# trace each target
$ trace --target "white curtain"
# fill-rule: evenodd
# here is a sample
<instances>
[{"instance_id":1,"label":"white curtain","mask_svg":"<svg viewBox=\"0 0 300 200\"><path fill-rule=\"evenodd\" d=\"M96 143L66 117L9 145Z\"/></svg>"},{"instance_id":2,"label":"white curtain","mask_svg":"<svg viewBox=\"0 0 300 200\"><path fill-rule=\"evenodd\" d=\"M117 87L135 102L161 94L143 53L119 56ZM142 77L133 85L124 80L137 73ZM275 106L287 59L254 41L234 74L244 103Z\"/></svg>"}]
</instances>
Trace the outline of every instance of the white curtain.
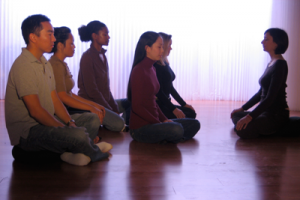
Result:
<instances>
[{"instance_id":1,"label":"white curtain","mask_svg":"<svg viewBox=\"0 0 300 200\"><path fill-rule=\"evenodd\" d=\"M288 28L285 24L289 22L291 27L297 26L299 31L299 20L290 20L290 10L283 12L281 8L277 8L276 5L285 6L288 10L300 5L298 0L253 0L249 1L233 0L202 0L171 1L165 0L155 0L149 1L139 0L125 1L121 0L117 1L87 0L83 1L57 0L46 2L38 0L1 0L0 15L0 99L5 99L5 89L9 70L14 60L21 53L21 47L25 46L20 29L22 21L29 15L40 13L50 17L53 27L66 26L70 27L75 38L76 52L74 57L66 59L76 83L77 80L80 58L83 52L87 50L90 44L81 42L78 35L78 27L93 20L99 20L105 23L109 29L111 38L107 50L107 55L110 71L111 89L116 99L126 97L127 84L133 59L135 46L141 34L149 30L171 34L173 41L173 48L169 58L170 64L177 76L174 84L178 91L185 100L224 100L243 101L247 100L259 89L258 80L265 68L269 59L267 54L263 51L260 43L263 38L264 31L277 23L277 27ZM280 14L274 14L275 9L280 10ZM293 38L299 43L299 39L294 34ZM300 109L300 105L294 105L295 109ZM73 92L77 93L78 89L74 87ZM51 54L45 54L48 59ZM287 30L289 36L291 30ZM294 61L299 65L299 61Z\"/></svg>"}]
</instances>

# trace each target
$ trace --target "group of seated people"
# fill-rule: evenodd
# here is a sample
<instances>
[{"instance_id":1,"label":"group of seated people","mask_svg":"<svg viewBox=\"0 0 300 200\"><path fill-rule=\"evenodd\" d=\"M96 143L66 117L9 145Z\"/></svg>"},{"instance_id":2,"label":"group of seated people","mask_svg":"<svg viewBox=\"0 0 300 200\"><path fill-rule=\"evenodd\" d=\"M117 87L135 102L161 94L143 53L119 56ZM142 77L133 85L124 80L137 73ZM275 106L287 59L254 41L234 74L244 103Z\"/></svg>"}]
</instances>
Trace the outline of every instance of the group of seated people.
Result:
<instances>
[{"instance_id":1,"label":"group of seated people","mask_svg":"<svg viewBox=\"0 0 300 200\"><path fill-rule=\"evenodd\" d=\"M5 111L6 125L13 149L13 155L16 160L31 162L57 158L74 165L82 166L109 157L108 151L112 149L112 145L99 140L98 133L100 125L111 131L122 132L130 132L131 137L138 142L153 143L177 143L186 141L194 137L200 129L200 123L196 118L195 109L184 101L173 86L175 75L170 66L168 59L171 49L172 42L171 35L149 31L144 33L140 37L135 50L132 68L129 79L127 91L127 98L115 100L110 90L109 69L103 46L107 46L110 38L108 29L105 24L99 21L93 21L78 29L80 40L84 42L91 42L90 48L81 56L78 83L79 91L77 95L72 92L75 82L64 58L73 56L75 48L73 35L68 27L61 27L53 28L48 17L41 15L33 15L26 18L22 24L22 34L27 46L13 64L9 74L5 99ZM263 135L271 135L288 123L289 119L289 113L286 97L287 64L282 55L288 47L288 37L284 30L273 28L265 31L265 37L262 43L265 51L269 53L271 61L259 81L261 88L245 105L231 112L231 116L235 126L235 130L241 138L254 138ZM260 104L251 112L244 112L258 102ZM43 54L53 52L48 62ZM170 95L181 105L174 105L171 101Z\"/></svg>"}]
</instances>

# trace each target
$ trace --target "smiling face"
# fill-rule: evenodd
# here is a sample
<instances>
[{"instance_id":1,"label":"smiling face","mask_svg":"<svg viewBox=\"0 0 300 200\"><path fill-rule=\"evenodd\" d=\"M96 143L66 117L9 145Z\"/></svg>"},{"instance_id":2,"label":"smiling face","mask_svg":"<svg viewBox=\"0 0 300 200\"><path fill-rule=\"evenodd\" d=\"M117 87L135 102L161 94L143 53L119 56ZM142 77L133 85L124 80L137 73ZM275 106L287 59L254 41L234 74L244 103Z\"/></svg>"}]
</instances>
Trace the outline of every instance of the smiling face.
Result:
<instances>
[{"instance_id":1,"label":"smiling face","mask_svg":"<svg viewBox=\"0 0 300 200\"><path fill-rule=\"evenodd\" d=\"M40 31L39 36L33 33L30 34L30 40L34 43L36 47L41 53L50 52L54 46L54 43L56 40L54 36L54 30L50 22L41 22L43 29Z\"/></svg>"},{"instance_id":2,"label":"smiling face","mask_svg":"<svg viewBox=\"0 0 300 200\"><path fill-rule=\"evenodd\" d=\"M61 45L62 49L61 48L63 55L64 53L65 57L71 57L73 56L75 51L74 38L72 34L70 33L69 32L69 36L68 38L65 42L65 45L61 43L58 43Z\"/></svg>"},{"instance_id":3,"label":"smiling face","mask_svg":"<svg viewBox=\"0 0 300 200\"><path fill-rule=\"evenodd\" d=\"M264 51L271 53L274 53L276 48L277 48L278 45L273 41L273 37L267 32L264 36L264 40L261 42L263 46Z\"/></svg>"},{"instance_id":4,"label":"smiling face","mask_svg":"<svg viewBox=\"0 0 300 200\"><path fill-rule=\"evenodd\" d=\"M147 44L145 48L146 50L146 56L151 59L156 61L160 60L162 56L164 51L163 48L163 41L161 37L158 37L155 43L154 43L150 48Z\"/></svg>"},{"instance_id":5,"label":"smiling face","mask_svg":"<svg viewBox=\"0 0 300 200\"><path fill-rule=\"evenodd\" d=\"M97 43L98 45L103 46L103 45L106 46L108 45L110 37L109 34L109 32L107 28L108 27L104 27L100 30L99 30L97 34L94 34L94 36L93 41Z\"/></svg>"}]
</instances>

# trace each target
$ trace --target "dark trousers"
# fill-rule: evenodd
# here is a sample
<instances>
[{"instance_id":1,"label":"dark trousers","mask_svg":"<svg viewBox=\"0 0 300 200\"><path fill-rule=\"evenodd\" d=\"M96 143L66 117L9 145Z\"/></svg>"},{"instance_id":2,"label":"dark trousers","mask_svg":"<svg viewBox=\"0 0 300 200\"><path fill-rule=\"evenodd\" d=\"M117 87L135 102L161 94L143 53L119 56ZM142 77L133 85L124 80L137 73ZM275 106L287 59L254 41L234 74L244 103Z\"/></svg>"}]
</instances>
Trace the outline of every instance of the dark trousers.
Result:
<instances>
[{"instance_id":1,"label":"dark trousers","mask_svg":"<svg viewBox=\"0 0 300 200\"><path fill-rule=\"evenodd\" d=\"M157 101L157 103L159 106L161 110L168 119L176 119L177 117L173 114L173 110L171 110L162 104L161 102ZM195 119L196 117L196 113L192 109L185 107L180 106L176 106L176 108L180 109L185 114L186 118L191 118Z\"/></svg>"},{"instance_id":2,"label":"dark trousers","mask_svg":"<svg viewBox=\"0 0 300 200\"><path fill-rule=\"evenodd\" d=\"M283 111L275 114L273 113L265 112L260 115L249 123L246 128L239 131L238 132L235 128L235 131L239 137L244 138L256 138L262 135L270 135L274 134L287 124L289 120L289 110L285 110ZM232 122L233 122L235 126L239 120L251 112L238 112L234 114L232 118Z\"/></svg>"},{"instance_id":3,"label":"dark trousers","mask_svg":"<svg viewBox=\"0 0 300 200\"><path fill-rule=\"evenodd\" d=\"M192 139L200 129L200 122L195 119L191 119L186 118L182 119L172 119L173 122L159 123L146 125L137 129L132 129L130 130L130 134L134 140L141 142L148 143L152 143L169 142L176 143L183 142L187 140Z\"/></svg>"}]
</instances>

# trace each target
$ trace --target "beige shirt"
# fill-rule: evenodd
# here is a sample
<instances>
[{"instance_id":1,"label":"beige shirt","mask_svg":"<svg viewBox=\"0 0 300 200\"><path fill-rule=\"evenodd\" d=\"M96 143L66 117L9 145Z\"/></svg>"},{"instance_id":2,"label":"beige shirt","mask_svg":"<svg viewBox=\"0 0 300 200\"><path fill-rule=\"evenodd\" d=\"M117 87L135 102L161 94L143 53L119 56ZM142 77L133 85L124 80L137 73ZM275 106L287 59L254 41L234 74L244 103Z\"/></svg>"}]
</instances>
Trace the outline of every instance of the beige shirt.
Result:
<instances>
[{"instance_id":1,"label":"beige shirt","mask_svg":"<svg viewBox=\"0 0 300 200\"><path fill-rule=\"evenodd\" d=\"M11 68L10 71L6 88L5 103L5 113L6 125L12 146L19 144L20 137L26 139L28 136L31 127L40 124L35 119L30 116L28 111L22 99L24 96L31 95L38 95L39 100L42 107L48 111L52 115L54 115L54 107L51 96L51 92L55 90L55 82L51 65L42 55L41 62L34 57L27 49L23 48L20 56L16 59Z\"/></svg>"},{"instance_id":2,"label":"beige shirt","mask_svg":"<svg viewBox=\"0 0 300 200\"><path fill-rule=\"evenodd\" d=\"M67 93L71 95L72 93L71 89L72 90L75 84L74 81L72 77L73 77L66 63L62 61L55 56L52 56L49 60L52 66L55 78L56 85L56 89L57 93L65 91Z\"/></svg>"}]
</instances>

